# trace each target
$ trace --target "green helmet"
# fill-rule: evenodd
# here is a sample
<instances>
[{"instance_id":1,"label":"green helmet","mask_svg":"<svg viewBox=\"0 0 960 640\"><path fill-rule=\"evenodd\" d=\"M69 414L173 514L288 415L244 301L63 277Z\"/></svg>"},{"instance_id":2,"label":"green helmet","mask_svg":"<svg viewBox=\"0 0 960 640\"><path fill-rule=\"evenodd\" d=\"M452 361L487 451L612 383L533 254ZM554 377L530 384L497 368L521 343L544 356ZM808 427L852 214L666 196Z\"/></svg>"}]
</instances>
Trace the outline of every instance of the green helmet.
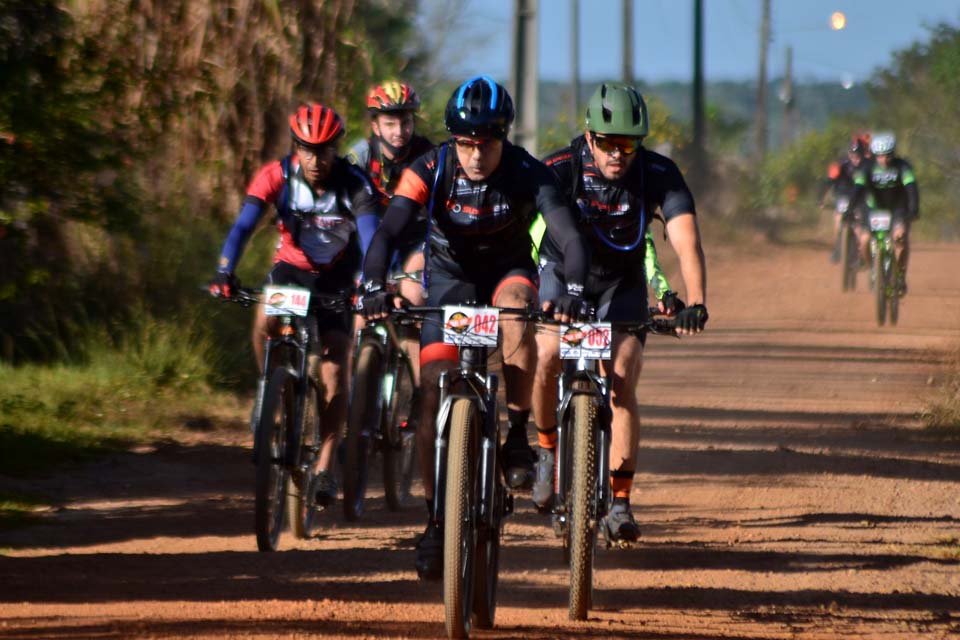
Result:
<instances>
[{"instance_id":1,"label":"green helmet","mask_svg":"<svg viewBox=\"0 0 960 640\"><path fill-rule=\"evenodd\" d=\"M632 86L615 83L602 83L589 100L586 112L586 128L590 131L603 134L645 137L648 133L649 127L646 104L639 92Z\"/></svg>"}]
</instances>

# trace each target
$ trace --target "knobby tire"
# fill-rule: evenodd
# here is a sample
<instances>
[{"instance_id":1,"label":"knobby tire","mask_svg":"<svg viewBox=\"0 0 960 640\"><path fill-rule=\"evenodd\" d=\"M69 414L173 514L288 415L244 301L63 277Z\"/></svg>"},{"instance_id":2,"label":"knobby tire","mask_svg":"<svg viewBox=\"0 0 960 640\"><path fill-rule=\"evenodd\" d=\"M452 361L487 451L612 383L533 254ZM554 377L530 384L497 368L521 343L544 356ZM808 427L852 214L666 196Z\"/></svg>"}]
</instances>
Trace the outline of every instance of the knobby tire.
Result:
<instances>
[{"instance_id":1,"label":"knobby tire","mask_svg":"<svg viewBox=\"0 0 960 640\"><path fill-rule=\"evenodd\" d=\"M320 409L322 405L322 395L320 387L315 380L309 379L304 403L304 414L300 432L299 452L299 468L289 475L286 500L288 521L296 538L305 539L312 537L316 512L313 505L312 497L309 493L313 477L314 449L318 449L320 444Z\"/></svg>"},{"instance_id":2,"label":"knobby tire","mask_svg":"<svg viewBox=\"0 0 960 640\"><path fill-rule=\"evenodd\" d=\"M343 505L345 520L356 521L363 514L369 470L369 455L371 451L371 440L376 434L376 422L380 416L379 397L379 390L382 378L381 371L382 353L376 344L365 344L360 347L356 365L347 423L343 476L344 480L343 495Z\"/></svg>"},{"instance_id":3,"label":"knobby tire","mask_svg":"<svg viewBox=\"0 0 960 640\"><path fill-rule=\"evenodd\" d=\"M854 291L856 287L858 252L857 240L849 223L842 223L841 240L842 289L842 291Z\"/></svg>"},{"instance_id":4,"label":"knobby tire","mask_svg":"<svg viewBox=\"0 0 960 640\"><path fill-rule=\"evenodd\" d=\"M287 434L292 427L295 411L295 393L293 376L284 367L278 367L271 374L264 396L260 421L257 427L257 449L255 483L255 527L258 550L263 551L276 551L285 518L285 497L287 485L287 471L283 463L287 444Z\"/></svg>"},{"instance_id":5,"label":"knobby tire","mask_svg":"<svg viewBox=\"0 0 960 640\"><path fill-rule=\"evenodd\" d=\"M414 467L416 434L401 434L400 422L405 419L411 420L410 412L413 394L413 378L409 362L406 358L397 356L393 375L393 390L387 404L387 410L382 418L383 434L382 448L383 464L383 482L386 501L389 511L400 511L409 495Z\"/></svg>"},{"instance_id":6,"label":"knobby tire","mask_svg":"<svg viewBox=\"0 0 960 640\"><path fill-rule=\"evenodd\" d=\"M475 442L479 416L474 401L462 398L454 401L451 413L449 429L445 495L443 589L446 631L449 638L464 638L469 635L473 602L474 566L476 546L474 515L473 511L475 497L477 449Z\"/></svg>"},{"instance_id":7,"label":"knobby tire","mask_svg":"<svg viewBox=\"0 0 960 640\"><path fill-rule=\"evenodd\" d=\"M588 395L575 395L571 400L573 418L571 438L573 462L571 472L572 477L570 491L568 495L570 575L569 616L570 620L585 620L592 603L592 576L598 523L596 506L598 481L597 474L597 413L593 398Z\"/></svg>"},{"instance_id":8,"label":"knobby tire","mask_svg":"<svg viewBox=\"0 0 960 640\"><path fill-rule=\"evenodd\" d=\"M873 266L875 277L875 296L876 318L879 327L885 325L886 317L888 284L888 275L884 267L884 258L886 251L881 242L877 242Z\"/></svg>"}]
</instances>

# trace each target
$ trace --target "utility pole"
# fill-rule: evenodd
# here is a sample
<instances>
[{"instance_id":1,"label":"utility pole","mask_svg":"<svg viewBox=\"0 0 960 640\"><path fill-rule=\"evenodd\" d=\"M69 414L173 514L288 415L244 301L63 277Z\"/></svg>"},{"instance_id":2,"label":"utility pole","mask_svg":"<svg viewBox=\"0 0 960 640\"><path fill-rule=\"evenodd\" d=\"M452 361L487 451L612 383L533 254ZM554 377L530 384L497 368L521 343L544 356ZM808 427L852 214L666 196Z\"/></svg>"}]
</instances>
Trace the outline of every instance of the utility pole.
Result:
<instances>
[{"instance_id":1,"label":"utility pole","mask_svg":"<svg viewBox=\"0 0 960 640\"><path fill-rule=\"evenodd\" d=\"M622 76L622 80L626 85L634 85L633 56L633 0L622 0L622 21L623 43Z\"/></svg>"},{"instance_id":2,"label":"utility pole","mask_svg":"<svg viewBox=\"0 0 960 640\"><path fill-rule=\"evenodd\" d=\"M756 154L757 160L762 162L766 156L767 138L767 55L770 36L770 0L762 0L762 14L760 30L760 50L757 97L757 108L755 116Z\"/></svg>"},{"instance_id":3,"label":"utility pole","mask_svg":"<svg viewBox=\"0 0 960 640\"><path fill-rule=\"evenodd\" d=\"M788 46L786 49L785 74L783 86L781 90L781 99L784 104L783 121L783 135L782 146L789 145L792 140L793 134L792 128L793 120L794 100L792 82L792 47Z\"/></svg>"},{"instance_id":4,"label":"utility pole","mask_svg":"<svg viewBox=\"0 0 960 640\"><path fill-rule=\"evenodd\" d=\"M703 178L704 169L706 165L705 158L705 117L704 94L703 59L703 0L694 0L693 5L694 17L692 106L693 118L693 151L692 174L699 180Z\"/></svg>"},{"instance_id":5,"label":"utility pole","mask_svg":"<svg viewBox=\"0 0 960 640\"><path fill-rule=\"evenodd\" d=\"M579 0L571 0L570 6L571 12L570 48L571 52L571 87L570 110L570 129L575 133L579 130L580 112L580 99L579 46Z\"/></svg>"},{"instance_id":6,"label":"utility pole","mask_svg":"<svg viewBox=\"0 0 960 640\"><path fill-rule=\"evenodd\" d=\"M514 143L525 148L532 156L537 156L538 104L538 78L537 8L538 0L514 0L512 75L510 91L514 100L517 115L513 130L513 139Z\"/></svg>"}]
</instances>

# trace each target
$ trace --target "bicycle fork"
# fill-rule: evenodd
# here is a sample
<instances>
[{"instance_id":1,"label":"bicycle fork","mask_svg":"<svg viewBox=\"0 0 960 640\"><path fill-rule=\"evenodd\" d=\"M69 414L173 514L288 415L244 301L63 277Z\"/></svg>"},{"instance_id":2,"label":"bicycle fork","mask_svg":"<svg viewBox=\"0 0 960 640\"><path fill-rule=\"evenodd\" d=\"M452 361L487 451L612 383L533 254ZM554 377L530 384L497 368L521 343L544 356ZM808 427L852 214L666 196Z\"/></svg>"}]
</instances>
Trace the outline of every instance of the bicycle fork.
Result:
<instances>
[{"instance_id":1,"label":"bicycle fork","mask_svg":"<svg viewBox=\"0 0 960 640\"><path fill-rule=\"evenodd\" d=\"M499 518L512 512L512 503L505 499L501 514L497 499L497 454L499 443L497 404L498 378L494 375L487 375L484 394L468 393L450 393L450 374L442 372L439 379L440 395L440 407L437 418L437 431L435 441L434 480L434 497L431 516L434 523L443 522L443 506L445 502L447 455L451 411L454 402L459 399L467 399L478 404L481 410L481 430L479 442L479 490L478 503L474 509L480 526L495 526Z\"/></svg>"}]
</instances>

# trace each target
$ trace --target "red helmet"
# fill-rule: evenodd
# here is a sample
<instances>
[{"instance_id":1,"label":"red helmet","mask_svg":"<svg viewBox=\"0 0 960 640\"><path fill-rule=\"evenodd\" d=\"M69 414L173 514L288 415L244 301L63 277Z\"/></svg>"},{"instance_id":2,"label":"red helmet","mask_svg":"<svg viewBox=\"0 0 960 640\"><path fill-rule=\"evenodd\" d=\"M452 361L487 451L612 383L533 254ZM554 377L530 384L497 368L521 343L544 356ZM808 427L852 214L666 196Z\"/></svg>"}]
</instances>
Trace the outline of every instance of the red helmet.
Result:
<instances>
[{"instance_id":1,"label":"red helmet","mask_svg":"<svg viewBox=\"0 0 960 640\"><path fill-rule=\"evenodd\" d=\"M332 109L316 103L302 105L289 118L290 131L295 142L308 147L314 147L324 145L335 140L345 133L344 123L341 117Z\"/></svg>"},{"instance_id":2,"label":"red helmet","mask_svg":"<svg viewBox=\"0 0 960 640\"><path fill-rule=\"evenodd\" d=\"M367 98L367 108L371 114L407 111L418 111L420 104L419 97L409 85L396 81L388 81L371 89Z\"/></svg>"}]
</instances>

